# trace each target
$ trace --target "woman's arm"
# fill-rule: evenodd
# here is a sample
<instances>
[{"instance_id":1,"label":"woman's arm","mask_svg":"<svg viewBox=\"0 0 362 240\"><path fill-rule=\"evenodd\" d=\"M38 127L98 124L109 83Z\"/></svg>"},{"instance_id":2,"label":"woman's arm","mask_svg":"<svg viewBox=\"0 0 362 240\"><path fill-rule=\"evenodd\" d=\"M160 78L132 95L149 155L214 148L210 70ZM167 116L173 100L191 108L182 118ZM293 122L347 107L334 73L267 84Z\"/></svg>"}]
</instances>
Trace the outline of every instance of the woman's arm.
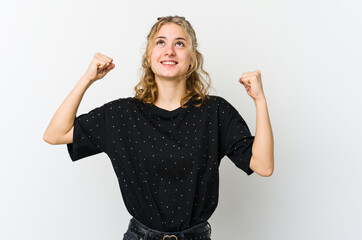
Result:
<instances>
[{"instance_id":1,"label":"woman's arm","mask_svg":"<svg viewBox=\"0 0 362 240\"><path fill-rule=\"evenodd\" d=\"M50 144L61 144L72 143L72 134L66 134L72 129L77 111L84 94L88 88L91 84L89 80L83 75L74 88L66 98L57 110L53 116L43 136L44 141Z\"/></svg>"},{"instance_id":2,"label":"woman's arm","mask_svg":"<svg viewBox=\"0 0 362 240\"><path fill-rule=\"evenodd\" d=\"M102 78L110 71L115 68L115 64L112 63L113 59L98 52L96 52L85 74L81 78L71 92L66 98L60 106L54 115L43 136L44 141L50 144L65 144L73 142L73 130L74 120L76 116L77 111L84 94L88 88L92 84L97 80Z\"/></svg>"},{"instance_id":3,"label":"woman's arm","mask_svg":"<svg viewBox=\"0 0 362 240\"><path fill-rule=\"evenodd\" d=\"M250 168L255 172L262 176L271 176L274 170L274 148L273 135L270 121L268 111L266 100L263 90L261 78L261 73L258 69L257 71L243 73L241 78L239 80L240 83L243 84L249 96L253 98L256 108L256 124L255 137L252 149L252 156L250 162Z\"/></svg>"},{"instance_id":4,"label":"woman's arm","mask_svg":"<svg viewBox=\"0 0 362 240\"><path fill-rule=\"evenodd\" d=\"M254 100L256 108L256 124L255 137L252 149L252 155L250 164L250 168L252 169L260 175L265 176L271 176L273 172L274 168L274 148L273 135L270 121L267 107L267 103L265 97L261 97Z\"/></svg>"}]
</instances>

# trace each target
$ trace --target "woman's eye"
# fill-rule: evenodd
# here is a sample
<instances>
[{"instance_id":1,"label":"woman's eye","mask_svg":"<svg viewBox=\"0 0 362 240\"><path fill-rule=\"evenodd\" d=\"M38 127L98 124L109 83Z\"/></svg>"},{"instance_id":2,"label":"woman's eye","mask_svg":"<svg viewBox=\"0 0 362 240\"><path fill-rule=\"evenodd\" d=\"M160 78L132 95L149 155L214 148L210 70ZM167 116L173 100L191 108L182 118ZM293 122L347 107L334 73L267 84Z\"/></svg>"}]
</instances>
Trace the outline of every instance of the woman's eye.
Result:
<instances>
[{"instance_id":1,"label":"woman's eye","mask_svg":"<svg viewBox=\"0 0 362 240\"><path fill-rule=\"evenodd\" d=\"M159 45L161 43L162 44L165 42L163 40L159 40L159 42L158 40L156 44ZM182 42L177 42L176 45L181 44L181 46L184 46L184 43Z\"/></svg>"}]
</instances>

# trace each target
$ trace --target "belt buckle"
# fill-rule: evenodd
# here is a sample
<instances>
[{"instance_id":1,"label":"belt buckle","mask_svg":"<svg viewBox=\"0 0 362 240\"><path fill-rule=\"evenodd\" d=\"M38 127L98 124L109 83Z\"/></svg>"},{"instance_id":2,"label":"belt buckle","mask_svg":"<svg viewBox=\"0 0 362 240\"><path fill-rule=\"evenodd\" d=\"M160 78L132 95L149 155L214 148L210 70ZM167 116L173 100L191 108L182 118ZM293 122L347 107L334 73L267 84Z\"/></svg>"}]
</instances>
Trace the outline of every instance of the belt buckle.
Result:
<instances>
[{"instance_id":1,"label":"belt buckle","mask_svg":"<svg viewBox=\"0 0 362 240\"><path fill-rule=\"evenodd\" d=\"M163 238L163 240L165 240L166 237L170 238L173 237L176 239L174 240L178 240L177 236L173 235L165 235Z\"/></svg>"}]
</instances>

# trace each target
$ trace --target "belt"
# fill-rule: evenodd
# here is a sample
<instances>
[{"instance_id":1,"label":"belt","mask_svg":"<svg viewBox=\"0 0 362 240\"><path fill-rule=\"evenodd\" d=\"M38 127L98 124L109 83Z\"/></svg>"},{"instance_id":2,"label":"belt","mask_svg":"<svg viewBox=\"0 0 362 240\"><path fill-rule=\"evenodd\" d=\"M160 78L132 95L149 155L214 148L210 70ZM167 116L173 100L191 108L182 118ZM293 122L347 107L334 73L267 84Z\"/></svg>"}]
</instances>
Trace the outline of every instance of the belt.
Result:
<instances>
[{"instance_id":1,"label":"belt","mask_svg":"<svg viewBox=\"0 0 362 240\"><path fill-rule=\"evenodd\" d=\"M207 240L207 239L211 238L211 225L206 221L201 223L182 231L176 232L164 232L152 229L146 226L137 220L133 217L130 221L128 228L129 229L134 232L141 236L141 240L191 240L198 239L202 240L203 239Z\"/></svg>"}]
</instances>

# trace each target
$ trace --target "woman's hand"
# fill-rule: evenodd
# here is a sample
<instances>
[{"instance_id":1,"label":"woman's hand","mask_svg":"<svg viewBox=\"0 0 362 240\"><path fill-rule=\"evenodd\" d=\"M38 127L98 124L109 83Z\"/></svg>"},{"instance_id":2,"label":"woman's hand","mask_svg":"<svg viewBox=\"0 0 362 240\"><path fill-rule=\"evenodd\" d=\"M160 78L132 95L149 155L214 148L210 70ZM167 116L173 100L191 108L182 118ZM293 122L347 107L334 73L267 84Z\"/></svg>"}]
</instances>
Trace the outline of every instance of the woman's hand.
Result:
<instances>
[{"instance_id":1,"label":"woman's hand","mask_svg":"<svg viewBox=\"0 0 362 240\"><path fill-rule=\"evenodd\" d=\"M243 84L249 96L253 98L253 100L255 100L265 98L262 85L261 76L261 72L258 70L257 70L253 72L247 72L243 73L241 78L239 80L240 83Z\"/></svg>"},{"instance_id":2,"label":"woman's hand","mask_svg":"<svg viewBox=\"0 0 362 240\"><path fill-rule=\"evenodd\" d=\"M111 62L113 61L113 59L98 52L96 52L86 72L83 76L87 79L92 83L102 78L111 70L115 68L115 64Z\"/></svg>"}]
</instances>

